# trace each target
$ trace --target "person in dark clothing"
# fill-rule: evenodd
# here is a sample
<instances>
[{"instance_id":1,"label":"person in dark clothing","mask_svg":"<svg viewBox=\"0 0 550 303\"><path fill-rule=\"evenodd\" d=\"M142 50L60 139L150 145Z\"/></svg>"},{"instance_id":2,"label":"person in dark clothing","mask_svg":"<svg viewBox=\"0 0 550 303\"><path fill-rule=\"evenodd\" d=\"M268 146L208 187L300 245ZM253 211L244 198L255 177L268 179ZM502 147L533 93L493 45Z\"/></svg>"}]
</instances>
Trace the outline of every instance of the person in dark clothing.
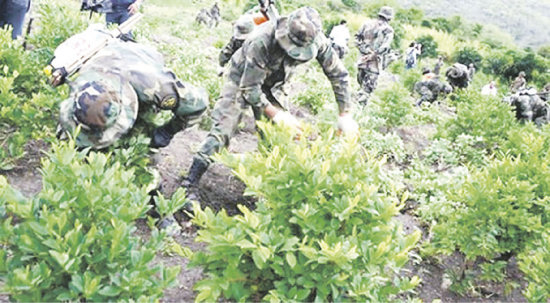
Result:
<instances>
[{"instance_id":1,"label":"person in dark clothing","mask_svg":"<svg viewBox=\"0 0 550 303\"><path fill-rule=\"evenodd\" d=\"M140 5L141 7L142 0L111 0L112 4L112 8L108 11L106 11L106 24L115 24L119 25L123 23L131 17L134 14L138 12ZM124 38L131 40L134 38L131 32L124 36Z\"/></svg>"},{"instance_id":2,"label":"person in dark clothing","mask_svg":"<svg viewBox=\"0 0 550 303\"><path fill-rule=\"evenodd\" d=\"M0 27L4 27L9 24L13 28L12 35L12 39L16 39L18 37L22 34L25 16L29 9L31 4L30 0L0 0Z\"/></svg>"}]
</instances>

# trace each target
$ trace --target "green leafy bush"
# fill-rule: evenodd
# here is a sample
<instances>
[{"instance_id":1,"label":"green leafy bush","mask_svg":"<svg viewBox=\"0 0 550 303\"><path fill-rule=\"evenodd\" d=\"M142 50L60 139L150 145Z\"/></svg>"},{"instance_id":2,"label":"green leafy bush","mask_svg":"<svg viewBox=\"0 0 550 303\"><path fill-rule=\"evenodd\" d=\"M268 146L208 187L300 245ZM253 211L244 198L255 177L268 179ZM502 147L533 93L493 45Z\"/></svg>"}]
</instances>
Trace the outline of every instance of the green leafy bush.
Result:
<instances>
[{"instance_id":1,"label":"green leafy bush","mask_svg":"<svg viewBox=\"0 0 550 303\"><path fill-rule=\"evenodd\" d=\"M413 101L411 100L409 91L399 83L395 83L387 89L375 91L375 98L372 98L372 101L367 111L369 115L373 115L386 120L386 126L393 127L393 126L404 125L411 122L413 110Z\"/></svg>"},{"instance_id":2,"label":"green leafy bush","mask_svg":"<svg viewBox=\"0 0 550 303\"><path fill-rule=\"evenodd\" d=\"M425 159L429 164L441 167L455 166L467 164L472 164L477 166L481 166L485 164L487 160L486 156L487 152L483 147L483 139L480 137L474 137L464 134L460 134L453 143L445 139L435 139L425 152Z\"/></svg>"},{"instance_id":3,"label":"green leafy bush","mask_svg":"<svg viewBox=\"0 0 550 303\"><path fill-rule=\"evenodd\" d=\"M542 302L547 301L550 297L550 233L545 233L541 239L533 244L532 249L526 250L526 252L519 256L520 262L519 267L525 273L526 279L530 282L524 293L525 297L531 302Z\"/></svg>"},{"instance_id":4,"label":"green leafy bush","mask_svg":"<svg viewBox=\"0 0 550 303\"><path fill-rule=\"evenodd\" d=\"M175 268L165 268L161 265L151 265L164 236L155 229L148 241L144 242L135 235L134 220L143 217L149 208L149 196L145 186L139 187L134 184L135 178L133 170L126 170L118 163L109 166L110 155L92 152L86 156L86 151L76 152L73 141L53 146L47 159L42 161L43 189L36 197L27 199L15 193L6 183L4 179L0 179L0 193L9 193L0 197L0 205L5 203L9 217L0 227L0 243L5 249L0 257L0 279L5 281L4 289L14 301L86 301L153 300L162 297L164 289L173 283L179 270Z\"/></svg>"},{"instance_id":5,"label":"green leafy bush","mask_svg":"<svg viewBox=\"0 0 550 303\"><path fill-rule=\"evenodd\" d=\"M510 106L495 98L481 96L479 92L468 90L458 92L455 99L455 103L457 103L457 113L456 118L445 122L439 127L437 136L453 141L462 134L467 134L474 137L482 137L486 149L491 151L504 144L507 140L507 131L520 126L517 122Z\"/></svg>"},{"instance_id":6,"label":"green leafy bush","mask_svg":"<svg viewBox=\"0 0 550 303\"><path fill-rule=\"evenodd\" d=\"M461 49L456 51L453 55L453 61L461 63L467 66L470 64L474 64L474 66L481 66L481 62L483 58L481 55L475 48L471 47L465 47Z\"/></svg>"},{"instance_id":7,"label":"green leafy bush","mask_svg":"<svg viewBox=\"0 0 550 303\"><path fill-rule=\"evenodd\" d=\"M405 237L400 226L393 218L398 212L398 204L390 178L385 175L382 162L364 156L359 145L351 139L336 138L331 131L309 142L310 130L305 129L301 140L295 142L289 132L283 132L269 124L260 124L266 139L259 143L259 152L242 156L225 153L218 158L234 169L235 174L247 185L246 193L260 198L254 212L240 206L242 214L231 218L224 212L215 215L211 209L201 210L197 208L192 222L200 227L197 240L208 244L206 250L193 255L193 264L203 266L206 278L196 284L197 301L216 301L221 295L226 299L240 301L262 300L281 301L387 301L399 292L410 290L420 281L415 277L410 279L394 275L408 261L408 252L420 237L418 232Z\"/></svg>"},{"instance_id":8,"label":"green leafy bush","mask_svg":"<svg viewBox=\"0 0 550 303\"><path fill-rule=\"evenodd\" d=\"M550 59L547 59L531 51L518 51L510 49L503 49L491 52L487 55L483 65L483 71L488 74L493 74L498 76L504 81L509 81L514 79L523 70L526 74L526 78L528 82L534 82L541 87L550 81L550 76L547 71L550 67Z\"/></svg>"},{"instance_id":9,"label":"green leafy bush","mask_svg":"<svg viewBox=\"0 0 550 303\"><path fill-rule=\"evenodd\" d=\"M438 45L437 43L431 35L425 35L418 37L416 40L417 43L421 43L422 45L422 51L420 55L420 58L424 58L428 57L433 58L437 57L438 53Z\"/></svg>"},{"instance_id":10,"label":"green leafy bush","mask_svg":"<svg viewBox=\"0 0 550 303\"><path fill-rule=\"evenodd\" d=\"M507 260L506 256L517 255L524 256L532 254L533 248L544 242L544 236L550 227L550 221L547 214L550 210L550 155L548 151L548 137L525 133L522 137L525 153L516 157L508 155L492 160L487 167L476 172L458 189L450 191L447 199L461 203L454 213L433 228L434 236L431 244L435 251L449 254L458 249L470 260L483 260L491 262L500 259ZM544 251L538 251L539 257L531 262L524 258L520 258L520 266L534 284L527 289L528 297L540 299L541 292L548 284L541 280L540 271L548 267L547 258Z\"/></svg>"}]
</instances>

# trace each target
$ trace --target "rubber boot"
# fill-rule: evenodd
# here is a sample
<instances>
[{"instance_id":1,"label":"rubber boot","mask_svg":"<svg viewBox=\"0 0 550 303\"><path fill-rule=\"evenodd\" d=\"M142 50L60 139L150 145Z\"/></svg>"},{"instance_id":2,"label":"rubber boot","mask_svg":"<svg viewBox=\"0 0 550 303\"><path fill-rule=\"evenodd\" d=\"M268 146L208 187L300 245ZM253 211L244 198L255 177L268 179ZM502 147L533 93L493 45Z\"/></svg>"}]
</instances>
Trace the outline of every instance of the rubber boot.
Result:
<instances>
[{"instance_id":1,"label":"rubber boot","mask_svg":"<svg viewBox=\"0 0 550 303\"><path fill-rule=\"evenodd\" d=\"M182 180L182 186L186 188L187 192L187 198L192 201L199 201L199 195L198 191L199 187L199 183L202 176L206 171L209 165L206 161L197 157L194 157L193 162L187 176Z\"/></svg>"}]
</instances>

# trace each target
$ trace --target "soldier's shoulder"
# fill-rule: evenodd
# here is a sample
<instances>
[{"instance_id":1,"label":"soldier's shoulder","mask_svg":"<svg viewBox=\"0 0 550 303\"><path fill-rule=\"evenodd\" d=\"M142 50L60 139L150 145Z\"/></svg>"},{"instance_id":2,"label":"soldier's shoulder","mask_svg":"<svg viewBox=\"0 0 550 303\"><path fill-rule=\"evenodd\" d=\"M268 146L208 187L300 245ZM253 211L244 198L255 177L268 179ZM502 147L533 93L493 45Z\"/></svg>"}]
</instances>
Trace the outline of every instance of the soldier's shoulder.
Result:
<instances>
[{"instance_id":1,"label":"soldier's shoulder","mask_svg":"<svg viewBox=\"0 0 550 303\"><path fill-rule=\"evenodd\" d=\"M275 36L276 22L266 22L262 24L255 30L252 33L246 40L244 44L249 48L251 47L256 49L263 48L269 48L275 41Z\"/></svg>"}]
</instances>

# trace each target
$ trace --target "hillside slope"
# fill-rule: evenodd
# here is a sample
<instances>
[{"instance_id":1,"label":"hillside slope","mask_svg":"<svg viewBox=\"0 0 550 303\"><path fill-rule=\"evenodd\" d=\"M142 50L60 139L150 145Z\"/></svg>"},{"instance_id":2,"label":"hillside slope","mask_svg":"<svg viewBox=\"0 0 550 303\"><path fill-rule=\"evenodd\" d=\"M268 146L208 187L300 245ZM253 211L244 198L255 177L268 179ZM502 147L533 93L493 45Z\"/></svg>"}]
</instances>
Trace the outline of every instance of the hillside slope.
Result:
<instances>
[{"instance_id":1,"label":"hillside slope","mask_svg":"<svg viewBox=\"0 0 550 303\"><path fill-rule=\"evenodd\" d=\"M399 3L407 8L414 7L424 10L427 16L432 17L446 17L458 15L470 21L482 24L493 24L512 35L517 43L522 46L538 47L546 44L550 44L550 0L492 0L488 1L470 0L457 1L449 0L404 0Z\"/></svg>"}]
</instances>

